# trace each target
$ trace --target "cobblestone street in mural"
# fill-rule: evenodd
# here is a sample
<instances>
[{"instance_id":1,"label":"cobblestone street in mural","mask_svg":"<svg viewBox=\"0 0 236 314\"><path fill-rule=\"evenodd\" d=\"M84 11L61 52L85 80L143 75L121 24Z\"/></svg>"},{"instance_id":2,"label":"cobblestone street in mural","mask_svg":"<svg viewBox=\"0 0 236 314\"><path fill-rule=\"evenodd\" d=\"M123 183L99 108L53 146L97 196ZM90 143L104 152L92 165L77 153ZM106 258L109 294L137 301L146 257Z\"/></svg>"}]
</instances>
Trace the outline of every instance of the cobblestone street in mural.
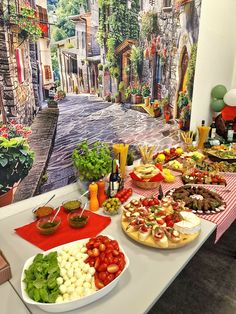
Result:
<instances>
[{"instance_id":1,"label":"cobblestone street in mural","mask_svg":"<svg viewBox=\"0 0 236 314\"><path fill-rule=\"evenodd\" d=\"M180 142L177 125L165 124L163 118L153 118L146 114L134 110L128 109L128 105L121 105L105 102L95 96L80 95L76 96L68 96L59 106L60 113L59 117L55 142L52 154L47 169L48 180L41 188L41 192L43 192L66 185L74 179L74 170L72 166L71 155L73 150L78 143L85 139L92 143L98 140L104 141L108 143L124 142L136 147L141 144L155 145L157 149L161 150L172 145L176 145Z\"/></svg>"}]
</instances>

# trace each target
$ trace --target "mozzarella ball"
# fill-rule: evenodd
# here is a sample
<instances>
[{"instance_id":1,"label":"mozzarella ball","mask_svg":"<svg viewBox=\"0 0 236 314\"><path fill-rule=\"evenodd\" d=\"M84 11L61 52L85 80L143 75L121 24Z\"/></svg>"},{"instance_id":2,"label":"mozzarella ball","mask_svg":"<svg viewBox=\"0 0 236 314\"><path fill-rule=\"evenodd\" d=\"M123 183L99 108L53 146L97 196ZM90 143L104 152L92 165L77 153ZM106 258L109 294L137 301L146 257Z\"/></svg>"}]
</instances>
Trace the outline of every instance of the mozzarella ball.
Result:
<instances>
[{"instance_id":1,"label":"mozzarella ball","mask_svg":"<svg viewBox=\"0 0 236 314\"><path fill-rule=\"evenodd\" d=\"M83 285L84 288L91 288L91 284L88 282L84 282Z\"/></svg>"},{"instance_id":2,"label":"mozzarella ball","mask_svg":"<svg viewBox=\"0 0 236 314\"><path fill-rule=\"evenodd\" d=\"M60 285L59 289L62 294L63 294L67 291L67 287L63 284L61 285Z\"/></svg>"},{"instance_id":3,"label":"mozzarella ball","mask_svg":"<svg viewBox=\"0 0 236 314\"><path fill-rule=\"evenodd\" d=\"M70 262L66 262L65 267L65 269L69 270L71 267L71 263Z\"/></svg>"},{"instance_id":4,"label":"mozzarella ball","mask_svg":"<svg viewBox=\"0 0 236 314\"><path fill-rule=\"evenodd\" d=\"M63 299L64 301L68 301L70 296L69 295L68 293L64 293L63 295Z\"/></svg>"},{"instance_id":5,"label":"mozzarella ball","mask_svg":"<svg viewBox=\"0 0 236 314\"><path fill-rule=\"evenodd\" d=\"M74 261L72 264L72 266L75 270L76 269L80 266L79 265L78 261Z\"/></svg>"},{"instance_id":6,"label":"mozzarella ball","mask_svg":"<svg viewBox=\"0 0 236 314\"><path fill-rule=\"evenodd\" d=\"M89 269L89 273L92 275L96 274L95 273L95 268L94 267L90 267Z\"/></svg>"},{"instance_id":7,"label":"mozzarella ball","mask_svg":"<svg viewBox=\"0 0 236 314\"><path fill-rule=\"evenodd\" d=\"M86 247L82 247L80 251L82 252L80 253L84 253L88 250L87 249Z\"/></svg>"},{"instance_id":8,"label":"mozzarella ball","mask_svg":"<svg viewBox=\"0 0 236 314\"><path fill-rule=\"evenodd\" d=\"M67 276L70 278L74 277L73 276L73 272L74 273L73 269L69 269L67 272Z\"/></svg>"},{"instance_id":9,"label":"mozzarella ball","mask_svg":"<svg viewBox=\"0 0 236 314\"><path fill-rule=\"evenodd\" d=\"M85 280L86 282L90 282L92 278L91 274L89 273L87 273Z\"/></svg>"},{"instance_id":10,"label":"mozzarella ball","mask_svg":"<svg viewBox=\"0 0 236 314\"><path fill-rule=\"evenodd\" d=\"M71 285L71 281L70 280L66 280L64 283L65 286L68 287Z\"/></svg>"},{"instance_id":11,"label":"mozzarella ball","mask_svg":"<svg viewBox=\"0 0 236 314\"><path fill-rule=\"evenodd\" d=\"M57 280L57 284L60 285L63 283L63 278L62 277L58 277Z\"/></svg>"},{"instance_id":12,"label":"mozzarella ball","mask_svg":"<svg viewBox=\"0 0 236 314\"><path fill-rule=\"evenodd\" d=\"M56 303L60 303L63 302L63 297L60 295L59 295L56 300Z\"/></svg>"},{"instance_id":13,"label":"mozzarella ball","mask_svg":"<svg viewBox=\"0 0 236 314\"><path fill-rule=\"evenodd\" d=\"M61 268L60 270L60 274L62 277L66 275L67 273L66 269L65 268Z\"/></svg>"},{"instance_id":14,"label":"mozzarella ball","mask_svg":"<svg viewBox=\"0 0 236 314\"><path fill-rule=\"evenodd\" d=\"M70 281L71 279L71 283L75 283L77 281L76 277L72 276L74 277L71 277Z\"/></svg>"},{"instance_id":15,"label":"mozzarella ball","mask_svg":"<svg viewBox=\"0 0 236 314\"><path fill-rule=\"evenodd\" d=\"M75 261L75 257L74 256L70 256L69 258L69 262L72 263Z\"/></svg>"}]
</instances>

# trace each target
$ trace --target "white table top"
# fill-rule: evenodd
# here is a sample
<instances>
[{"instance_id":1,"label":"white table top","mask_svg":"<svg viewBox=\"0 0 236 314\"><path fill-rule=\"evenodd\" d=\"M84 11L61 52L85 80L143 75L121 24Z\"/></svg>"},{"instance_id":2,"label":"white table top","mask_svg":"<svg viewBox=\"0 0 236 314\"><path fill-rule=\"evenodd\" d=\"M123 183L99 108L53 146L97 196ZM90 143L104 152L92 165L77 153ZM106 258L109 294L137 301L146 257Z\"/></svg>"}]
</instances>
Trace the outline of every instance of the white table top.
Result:
<instances>
[{"instance_id":1,"label":"white table top","mask_svg":"<svg viewBox=\"0 0 236 314\"><path fill-rule=\"evenodd\" d=\"M1 308L0 310L1 314L11 314L15 313L20 314L26 314L30 313L26 306L22 301L20 297L16 294L15 290L14 290L11 285L8 281L0 285L1 304Z\"/></svg>"},{"instance_id":2,"label":"white table top","mask_svg":"<svg viewBox=\"0 0 236 314\"><path fill-rule=\"evenodd\" d=\"M103 298L91 304L72 312L79 313L94 314L94 312L107 314L126 313L128 308L129 314L139 314L147 312L154 304L177 276L180 272L199 249L214 230L217 225L202 219L202 230L199 238L185 247L174 250L163 250L146 247L139 244L133 241L125 235L120 226L120 215L112 217L112 223L101 233L113 236L122 246L130 260L130 267L113 291ZM14 228L19 227L32 221L32 216L31 209L50 198L51 195L56 194L51 204L58 205L64 200L79 196L76 183L72 185L56 190L50 192L0 209L0 247L10 263L13 277L11 283L20 295L20 279L21 273L25 260L31 256L37 254L41 250L20 237L14 232ZM34 306L28 306L33 314L46 313ZM8 313L13 313L10 309Z\"/></svg>"}]
</instances>

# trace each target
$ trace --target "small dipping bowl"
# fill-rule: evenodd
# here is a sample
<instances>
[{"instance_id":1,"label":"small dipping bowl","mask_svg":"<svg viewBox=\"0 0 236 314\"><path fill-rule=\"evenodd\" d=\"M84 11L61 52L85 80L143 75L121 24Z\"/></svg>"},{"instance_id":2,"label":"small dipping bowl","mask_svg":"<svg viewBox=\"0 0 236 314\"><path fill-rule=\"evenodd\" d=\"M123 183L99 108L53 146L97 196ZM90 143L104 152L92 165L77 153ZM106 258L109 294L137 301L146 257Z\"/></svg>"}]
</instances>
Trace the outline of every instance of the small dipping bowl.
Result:
<instances>
[{"instance_id":1,"label":"small dipping bowl","mask_svg":"<svg viewBox=\"0 0 236 314\"><path fill-rule=\"evenodd\" d=\"M73 212L68 214L67 219L69 225L73 228L83 228L87 224L89 217L90 216L83 215L80 217L81 212L77 211L79 212Z\"/></svg>"},{"instance_id":2,"label":"small dipping bowl","mask_svg":"<svg viewBox=\"0 0 236 314\"><path fill-rule=\"evenodd\" d=\"M61 223L61 218L58 216L57 215L52 223L51 221L53 218L53 216L46 216L48 217L44 217L40 219L39 219L36 225L37 228L40 234L47 235L49 235L54 234L59 227Z\"/></svg>"},{"instance_id":3,"label":"small dipping bowl","mask_svg":"<svg viewBox=\"0 0 236 314\"><path fill-rule=\"evenodd\" d=\"M54 207L50 204L46 204L48 205L41 205L33 211L34 216L37 218L42 218L53 214L54 210Z\"/></svg>"},{"instance_id":4,"label":"small dipping bowl","mask_svg":"<svg viewBox=\"0 0 236 314\"><path fill-rule=\"evenodd\" d=\"M81 209L82 204L81 200L78 200L74 199L76 200L72 200L64 201L62 204L62 205L65 211L71 213L69 212L73 212L77 210Z\"/></svg>"}]
</instances>

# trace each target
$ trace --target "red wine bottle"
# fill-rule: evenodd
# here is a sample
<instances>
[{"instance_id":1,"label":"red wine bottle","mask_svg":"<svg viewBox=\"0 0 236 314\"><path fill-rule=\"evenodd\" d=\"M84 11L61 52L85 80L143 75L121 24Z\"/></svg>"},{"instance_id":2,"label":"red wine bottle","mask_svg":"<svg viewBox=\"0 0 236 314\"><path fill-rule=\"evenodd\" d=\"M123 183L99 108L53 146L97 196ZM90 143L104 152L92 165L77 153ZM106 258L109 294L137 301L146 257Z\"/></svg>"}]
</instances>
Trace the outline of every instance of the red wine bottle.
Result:
<instances>
[{"instance_id":1,"label":"red wine bottle","mask_svg":"<svg viewBox=\"0 0 236 314\"><path fill-rule=\"evenodd\" d=\"M109 180L109 197L115 197L119 189L119 176L117 172L116 167L117 165L116 160L112 160L112 169Z\"/></svg>"}]
</instances>

